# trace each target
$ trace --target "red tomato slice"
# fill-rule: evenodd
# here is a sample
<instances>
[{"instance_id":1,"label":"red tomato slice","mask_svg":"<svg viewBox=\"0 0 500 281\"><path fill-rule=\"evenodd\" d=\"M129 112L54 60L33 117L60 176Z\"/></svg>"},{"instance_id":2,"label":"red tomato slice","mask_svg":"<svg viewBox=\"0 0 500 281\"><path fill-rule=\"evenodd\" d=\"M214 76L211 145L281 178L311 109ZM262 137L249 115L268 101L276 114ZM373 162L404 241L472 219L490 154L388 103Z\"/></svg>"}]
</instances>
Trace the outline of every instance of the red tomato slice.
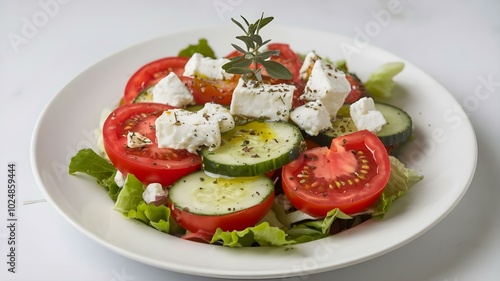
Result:
<instances>
[{"instance_id":1,"label":"red tomato slice","mask_svg":"<svg viewBox=\"0 0 500 281\"><path fill-rule=\"evenodd\" d=\"M227 55L226 54L225 58L230 59L234 57L241 56L242 54L242 53L236 50L233 51Z\"/></svg>"},{"instance_id":2,"label":"red tomato slice","mask_svg":"<svg viewBox=\"0 0 500 281\"><path fill-rule=\"evenodd\" d=\"M148 63L135 72L131 77L126 85L123 100L124 104L131 104L140 92L155 84L171 72L173 72L181 77L184 72L184 66L190 58L180 57L167 57Z\"/></svg>"},{"instance_id":3,"label":"red tomato slice","mask_svg":"<svg viewBox=\"0 0 500 281\"><path fill-rule=\"evenodd\" d=\"M333 139L330 149L326 147L319 147L303 152L299 158L284 166L282 171L283 189L293 206L302 211L314 217L323 217L331 210L337 208L348 214L359 212L370 206L382 193L390 175L390 163L388 155L383 145L376 135L365 130Z\"/></svg>"},{"instance_id":4,"label":"red tomato slice","mask_svg":"<svg viewBox=\"0 0 500 281\"><path fill-rule=\"evenodd\" d=\"M349 82L351 86L351 90L349 94L346 98L344 102L345 103L353 103L360 99L362 97L366 96L365 86L364 85L359 78L355 75L350 73L346 73L346 77Z\"/></svg>"},{"instance_id":5,"label":"red tomato slice","mask_svg":"<svg viewBox=\"0 0 500 281\"><path fill-rule=\"evenodd\" d=\"M180 226L194 233L198 233L196 236L202 237L208 235L213 235L218 227L225 231L242 230L248 227L254 226L257 223L267 214L272 206L274 199L274 192L267 199L260 203L249 208L236 212L224 215L202 215L194 214L179 208L174 208L171 202L168 203L168 207L172 210L172 216Z\"/></svg>"},{"instance_id":6,"label":"red tomato slice","mask_svg":"<svg viewBox=\"0 0 500 281\"><path fill-rule=\"evenodd\" d=\"M232 99L232 95L240 77L240 75L234 75L233 79L227 80L208 80L204 79L194 78L191 84L188 83L188 87L192 89L194 99L197 104L204 104L210 102L215 102L219 104L226 105L230 105Z\"/></svg>"},{"instance_id":7,"label":"red tomato slice","mask_svg":"<svg viewBox=\"0 0 500 281\"><path fill-rule=\"evenodd\" d=\"M296 82L300 80L299 73L300 69L302 65L302 62L296 53L292 50L288 44L278 43L271 43L267 46L269 50L279 50L280 52L279 56L273 56L269 59L279 62L289 69L293 76L291 81ZM263 70L263 75L265 72Z\"/></svg>"},{"instance_id":8,"label":"red tomato slice","mask_svg":"<svg viewBox=\"0 0 500 281\"><path fill-rule=\"evenodd\" d=\"M134 104L125 105L114 110L107 119L103 126L103 130L104 148L110 160L117 169L124 174L130 173L136 176L139 180L145 184L154 183L159 183L165 186L169 185L181 177L197 170L201 167L201 160L200 156L190 153L186 150L181 150L165 148L158 148L156 140L155 120L166 110L174 108L168 105L153 103L138 103ZM129 148L127 145L127 136L128 132L137 132L149 138L153 143L144 147L136 148Z\"/></svg>"},{"instance_id":9,"label":"red tomato slice","mask_svg":"<svg viewBox=\"0 0 500 281\"><path fill-rule=\"evenodd\" d=\"M213 234L200 232L192 233L194 232L189 232L181 236L181 238L187 240L201 243L205 243L210 244L211 240L212 240Z\"/></svg>"}]
</instances>

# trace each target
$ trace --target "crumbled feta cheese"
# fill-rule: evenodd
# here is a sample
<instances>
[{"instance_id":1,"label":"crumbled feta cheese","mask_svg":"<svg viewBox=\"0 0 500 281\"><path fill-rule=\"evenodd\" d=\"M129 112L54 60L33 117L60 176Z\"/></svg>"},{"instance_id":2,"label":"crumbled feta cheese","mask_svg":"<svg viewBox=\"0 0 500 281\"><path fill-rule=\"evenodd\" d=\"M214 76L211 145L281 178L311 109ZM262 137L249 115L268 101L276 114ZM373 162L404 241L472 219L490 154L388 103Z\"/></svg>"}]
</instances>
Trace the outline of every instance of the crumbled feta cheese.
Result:
<instances>
[{"instance_id":1,"label":"crumbled feta cheese","mask_svg":"<svg viewBox=\"0 0 500 281\"><path fill-rule=\"evenodd\" d=\"M351 88L350 84L345 75L342 71L336 69L331 65L320 59L318 59L314 64L311 74L307 82L303 93L299 98L309 101L321 100L332 118L336 116L337 112L343 104L345 99L350 92Z\"/></svg>"},{"instance_id":2,"label":"crumbled feta cheese","mask_svg":"<svg viewBox=\"0 0 500 281\"><path fill-rule=\"evenodd\" d=\"M144 136L137 132L128 132L127 137L127 146L130 148L138 148L147 146L152 144L152 141L148 138Z\"/></svg>"},{"instance_id":3,"label":"crumbled feta cheese","mask_svg":"<svg viewBox=\"0 0 500 281\"><path fill-rule=\"evenodd\" d=\"M228 131L234 128L235 124L234 119L227 108L219 104L213 103L206 103L203 108L196 112L206 118L209 121L215 122L219 124L220 132L223 133Z\"/></svg>"},{"instance_id":4,"label":"crumbled feta cheese","mask_svg":"<svg viewBox=\"0 0 500 281\"><path fill-rule=\"evenodd\" d=\"M284 210L287 211L291 210L293 207L293 206L286 195L284 194L280 194L275 196L274 201L277 204L283 207Z\"/></svg>"},{"instance_id":5,"label":"crumbled feta cheese","mask_svg":"<svg viewBox=\"0 0 500 281\"><path fill-rule=\"evenodd\" d=\"M156 130L156 136L159 148L164 148L185 149L192 153L196 153L197 150L203 146L208 146L210 150L214 150L220 146L221 140L220 128L218 123L209 121L201 114L194 113L183 109L172 109L165 112L157 118L155 122Z\"/></svg>"},{"instance_id":6,"label":"crumbled feta cheese","mask_svg":"<svg viewBox=\"0 0 500 281\"><path fill-rule=\"evenodd\" d=\"M146 203L149 204L152 202L156 201L166 196L167 196L167 191L163 189L162 185L158 183L152 183L148 185L147 186L142 195L143 198Z\"/></svg>"},{"instance_id":7,"label":"crumbled feta cheese","mask_svg":"<svg viewBox=\"0 0 500 281\"><path fill-rule=\"evenodd\" d=\"M316 60L320 59L320 58L314 51L310 51L312 52L307 53L305 57L302 65L299 71L299 75L302 80L306 81L309 77Z\"/></svg>"},{"instance_id":8,"label":"crumbled feta cheese","mask_svg":"<svg viewBox=\"0 0 500 281\"><path fill-rule=\"evenodd\" d=\"M372 98L363 97L354 103L350 105L350 114L353 121L355 125L358 130L367 130L373 133L376 133L381 130L382 126L387 123L382 113L375 108L374 102Z\"/></svg>"},{"instance_id":9,"label":"crumbled feta cheese","mask_svg":"<svg viewBox=\"0 0 500 281\"><path fill-rule=\"evenodd\" d=\"M213 79L217 79L221 80L226 79L231 79L234 75L226 72L222 67L225 63L229 62L231 60L225 58L213 59L202 55L198 53L194 53L191 57L186 64L184 68L184 76L197 76L201 78Z\"/></svg>"},{"instance_id":10,"label":"crumbled feta cheese","mask_svg":"<svg viewBox=\"0 0 500 281\"><path fill-rule=\"evenodd\" d=\"M114 180L118 187L122 188L124 186L126 178L126 176L122 174L118 169L115 175Z\"/></svg>"},{"instance_id":11,"label":"crumbled feta cheese","mask_svg":"<svg viewBox=\"0 0 500 281\"><path fill-rule=\"evenodd\" d=\"M176 74L171 71L167 76L160 80L154 87L152 91L153 98L153 102L167 104L176 107L185 107L193 102L193 96L191 92Z\"/></svg>"},{"instance_id":12,"label":"crumbled feta cheese","mask_svg":"<svg viewBox=\"0 0 500 281\"><path fill-rule=\"evenodd\" d=\"M319 99L315 101L311 101L294 109L291 113L290 118L303 130L308 134L312 136L316 136L322 131L328 129L332 127L330 116L328 112Z\"/></svg>"},{"instance_id":13,"label":"crumbled feta cheese","mask_svg":"<svg viewBox=\"0 0 500 281\"><path fill-rule=\"evenodd\" d=\"M250 117L263 118L261 117L268 118L272 121L288 121L292 105L293 93L295 89L294 85L280 84L273 85L258 83L246 82L241 78L234 90L230 107L230 113L234 115L238 114Z\"/></svg>"}]
</instances>

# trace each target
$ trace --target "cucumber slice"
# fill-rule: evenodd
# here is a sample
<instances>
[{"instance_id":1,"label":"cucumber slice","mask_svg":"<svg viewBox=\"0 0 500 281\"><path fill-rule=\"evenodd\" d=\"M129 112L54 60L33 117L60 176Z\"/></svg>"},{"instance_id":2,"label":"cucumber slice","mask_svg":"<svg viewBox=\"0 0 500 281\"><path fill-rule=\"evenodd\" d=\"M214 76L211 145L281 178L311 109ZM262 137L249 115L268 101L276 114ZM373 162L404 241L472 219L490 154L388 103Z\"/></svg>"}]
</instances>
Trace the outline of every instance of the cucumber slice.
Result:
<instances>
[{"instance_id":1,"label":"cucumber slice","mask_svg":"<svg viewBox=\"0 0 500 281\"><path fill-rule=\"evenodd\" d=\"M405 111L393 105L382 103L375 103L375 108L380 111L388 123L383 126L381 130L376 134L385 146L392 146L407 141L412 133L413 127L411 118ZM332 124L332 128L319 134L317 137L311 137L311 139L324 146L330 146L332 140L337 137L358 131L352 119L349 114L348 105L344 105L340 110L335 120Z\"/></svg>"},{"instance_id":2,"label":"cucumber slice","mask_svg":"<svg viewBox=\"0 0 500 281\"><path fill-rule=\"evenodd\" d=\"M407 141L411 135L413 130L412 119L406 112L399 108L395 106L387 104L381 103L375 103L375 108L380 111L386 120L387 124L383 126L381 130L376 134L380 139L385 146L389 146L398 144Z\"/></svg>"},{"instance_id":3,"label":"cucumber slice","mask_svg":"<svg viewBox=\"0 0 500 281\"><path fill-rule=\"evenodd\" d=\"M298 127L288 123L278 122L253 121L248 123L240 125L236 125L234 129L223 134L222 139L221 146L214 151L210 151L206 148L202 149L201 153L203 162L203 169L211 173L232 177L244 177L261 175L278 168L297 158L301 152L305 149L305 143Z\"/></svg>"},{"instance_id":4,"label":"cucumber slice","mask_svg":"<svg viewBox=\"0 0 500 281\"><path fill-rule=\"evenodd\" d=\"M272 181L269 177L263 175L255 177L243 177L228 179L211 177L207 175L202 171L197 171L182 178L176 182L169 188L168 195L169 201L177 208L187 211L192 214L212 216L216 216L228 214L240 211L254 206L263 202L271 196L274 196L274 185Z\"/></svg>"},{"instance_id":5,"label":"cucumber slice","mask_svg":"<svg viewBox=\"0 0 500 281\"><path fill-rule=\"evenodd\" d=\"M139 93L135 99L134 98L133 103L152 102L153 102L153 95L152 93L154 86L155 85L151 86Z\"/></svg>"}]
</instances>

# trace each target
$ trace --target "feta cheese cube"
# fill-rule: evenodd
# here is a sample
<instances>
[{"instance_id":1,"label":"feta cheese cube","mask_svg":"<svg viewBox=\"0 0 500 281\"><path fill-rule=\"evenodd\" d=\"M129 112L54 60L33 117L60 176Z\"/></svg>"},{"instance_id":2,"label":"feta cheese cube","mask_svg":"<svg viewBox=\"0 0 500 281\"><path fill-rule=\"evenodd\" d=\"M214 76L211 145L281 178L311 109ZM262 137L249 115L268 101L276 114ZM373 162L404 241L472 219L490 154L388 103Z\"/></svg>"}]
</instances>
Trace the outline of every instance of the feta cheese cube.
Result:
<instances>
[{"instance_id":1,"label":"feta cheese cube","mask_svg":"<svg viewBox=\"0 0 500 281\"><path fill-rule=\"evenodd\" d=\"M291 120L295 122L298 126L308 134L312 136L316 136L322 131L328 129L332 127L330 116L328 112L319 99L315 101L311 101L303 105L296 108L292 111L290 116Z\"/></svg>"},{"instance_id":2,"label":"feta cheese cube","mask_svg":"<svg viewBox=\"0 0 500 281\"><path fill-rule=\"evenodd\" d=\"M374 102L372 98L363 97L354 103L350 105L350 114L353 121L355 125L358 130L367 130L373 133L376 133L381 130L382 126L387 123L382 113L375 108Z\"/></svg>"},{"instance_id":3,"label":"feta cheese cube","mask_svg":"<svg viewBox=\"0 0 500 281\"><path fill-rule=\"evenodd\" d=\"M118 187L121 188L124 186L126 178L126 176L122 174L119 170L117 170L115 175L114 180Z\"/></svg>"},{"instance_id":4,"label":"feta cheese cube","mask_svg":"<svg viewBox=\"0 0 500 281\"><path fill-rule=\"evenodd\" d=\"M162 185L158 183L152 183L148 185L147 186L142 195L142 197L147 204L151 204L150 203L161 199L167 196L167 191L163 189Z\"/></svg>"},{"instance_id":5,"label":"feta cheese cube","mask_svg":"<svg viewBox=\"0 0 500 281\"><path fill-rule=\"evenodd\" d=\"M303 94L299 97L308 101L322 100L321 101L329 113L331 118L335 118L337 112L343 104L345 99L350 92L351 88L350 84L345 75L342 71L336 69L331 65L320 59L316 60L312 69L311 74L307 82Z\"/></svg>"},{"instance_id":6,"label":"feta cheese cube","mask_svg":"<svg viewBox=\"0 0 500 281\"><path fill-rule=\"evenodd\" d=\"M213 103L206 103L203 108L196 113L199 114L209 121L216 122L219 126L221 134L222 133L232 130L235 126L234 117L230 114L229 109L219 104Z\"/></svg>"},{"instance_id":7,"label":"feta cheese cube","mask_svg":"<svg viewBox=\"0 0 500 281\"><path fill-rule=\"evenodd\" d=\"M197 153L198 149L204 146L208 146L211 151L219 147L221 142L221 138L219 124L215 122L211 122L204 118L202 114L195 113L181 109L173 109L164 112L163 114L159 116L155 122L156 130L156 136L159 148L164 148L185 149L192 153Z\"/></svg>"},{"instance_id":8,"label":"feta cheese cube","mask_svg":"<svg viewBox=\"0 0 500 281\"><path fill-rule=\"evenodd\" d=\"M309 77L316 60L320 59L320 58L314 51L310 51L312 52L307 53L305 57L302 65L299 71L299 75L302 80L306 81Z\"/></svg>"},{"instance_id":9,"label":"feta cheese cube","mask_svg":"<svg viewBox=\"0 0 500 281\"><path fill-rule=\"evenodd\" d=\"M293 85L281 84L272 85L259 83L246 82L241 78L234 90L229 112L234 115L238 114L250 117L263 118L268 118L272 121L288 121L292 104L293 95L295 88Z\"/></svg>"},{"instance_id":10,"label":"feta cheese cube","mask_svg":"<svg viewBox=\"0 0 500 281\"><path fill-rule=\"evenodd\" d=\"M184 76L196 76L201 78L210 79L220 79L218 80L226 79L230 79L235 75L228 73L226 73L222 66L231 60L223 58L217 59L213 59L202 55L198 53L194 53L191 57L186 64L184 68Z\"/></svg>"},{"instance_id":11,"label":"feta cheese cube","mask_svg":"<svg viewBox=\"0 0 500 281\"><path fill-rule=\"evenodd\" d=\"M160 80L154 87L152 91L153 98L153 102L167 104L176 107L185 107L193 102L193 96L191 92L175 73L170 72L167 76Z\"/></svg>"},{"instance_id":12,"label":"feta cheese cube","mask_svg":"<svg viewBox=\"0 0 500 281\"><path fill-rule=\"evenodd\" d=\"M130 148L138 148L147 146L152 144L152 141L148 138L144 136L137 132L128 132L127 137L127 146Z\"/></svg>"}]
</instances>

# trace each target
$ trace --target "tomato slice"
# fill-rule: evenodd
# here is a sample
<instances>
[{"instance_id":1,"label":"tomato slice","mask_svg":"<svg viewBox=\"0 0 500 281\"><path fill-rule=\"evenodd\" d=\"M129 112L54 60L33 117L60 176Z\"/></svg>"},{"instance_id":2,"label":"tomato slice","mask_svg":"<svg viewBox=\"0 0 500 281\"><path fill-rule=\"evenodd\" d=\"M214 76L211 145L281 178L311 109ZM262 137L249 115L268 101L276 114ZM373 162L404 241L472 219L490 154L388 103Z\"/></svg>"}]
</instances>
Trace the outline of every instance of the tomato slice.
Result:
<instances>
[{"instance_id":1,"label":"tomato slice","mask_svg":"<svg viewBox=\"0 0 500 281\"><path fill-rule=\"evenodd\" d=\"M232 79L222 80L214 80L202 79L195 77L190 85L188 82L187 84L192 90L194 99L197 104L204 104L210 102L214 102L223 105L230 105L232 99L232 95L240 77L240 75L234 75Z\"/></svg>"},{"instance_id":2,"label":"tomato slice","mask_svg":"<svg viewBox=\"0 0 500 281\"><path fill-rule=\"evenodd\" d=\"M159 148L155 140L156 137L155 120L166 110L174 108L168 105L153 103L138 103L126 105L119 107L112 112L106 120L103 126L103 137L105 150L111 162L118 170L124 174L130 173L136 176L139 180L145 184L154 183L159 183L165 186L169 185L183 176L200 169L201 165L201 160L200 156L190 153L186 150L181 150L165 148ZM127 136L128 132L137 132L150 139L153 143L144 147L134 148L127 147Z\"/></svg>"},{"instance_id":3,"label":"tomato slice","mask_svg":"<svg viewBox=\"0 0 500 281\"><path fill-rule=\"evenodd\" d=\"M184 72L184 66L190 58L180 57L167 57L153 61L143 66L134 73L129 80L126 85L123 98L123 104L131 104L140 92L155 84L171 72L173 72L181 77Z\"/></svg>"},{"instance_id":4,"label":"tomato slice","mask_svg":"<svg viewBox=\"0 0 500 281\"><path fill-rule=\"evenodd\" d=\"M350 104L355 102L361 98L362 97L366 96L365 86L357 76L351 73L346 73L346 78L349 82L351 86L351 90L344 102Z\"/></svg>"},{"instance_id":5,"label":"tomato slice","mask_svg":"<svg viewBox=\"0 0 500 281\"><path fill-rule=\"evenodd\" d=\"M376 135L366 130L362 130L354 133L336 138L332 141L331 148L319 147L303 152L299 158L284 166L282 170L282 180L283 190L294 207L314 217L323 217L331 210L337 208L346 213L351 214L362 211L371 205L382 193L390 175L390 164L389 157L383 145Z\"/></svg>"},{"instance_id":6,"label":"tomato slice","mask_svg":"<svg viewBox=\"0 0 500 281\"><path fill-rule=\"evenodd\" d=\"M202 237L208 235L213 235L219 227L224 231L242 230L248 227L254 226L257 223L267 214L271 208L274 200L274 192L272 196L268 196L268 198L262 202L249 208L236 212L223 215L202 215L191 213L182 209L173 207L174 206L170 201L167 206L172 210L172 215L178 224L189 231L197 234L196 236Z\"/></svg>"},{"instance_id":7,"label":"tomato slice","mask_svg":"<svg viewBox=\"0 0 500 281\"><path fill-rule=\"evenodd\" d=\"M269 59L276 61L280 63L289 69L293 76L291 81L296 82L300 80L299 72L302 65L302 62L296 53L292 50L288 44L278 43L271 43L267 46L269 50L279 50L280 52L279 56L273 56ZM265 72L263 70L263 75Z\"/></svg>"}]
</instances>

